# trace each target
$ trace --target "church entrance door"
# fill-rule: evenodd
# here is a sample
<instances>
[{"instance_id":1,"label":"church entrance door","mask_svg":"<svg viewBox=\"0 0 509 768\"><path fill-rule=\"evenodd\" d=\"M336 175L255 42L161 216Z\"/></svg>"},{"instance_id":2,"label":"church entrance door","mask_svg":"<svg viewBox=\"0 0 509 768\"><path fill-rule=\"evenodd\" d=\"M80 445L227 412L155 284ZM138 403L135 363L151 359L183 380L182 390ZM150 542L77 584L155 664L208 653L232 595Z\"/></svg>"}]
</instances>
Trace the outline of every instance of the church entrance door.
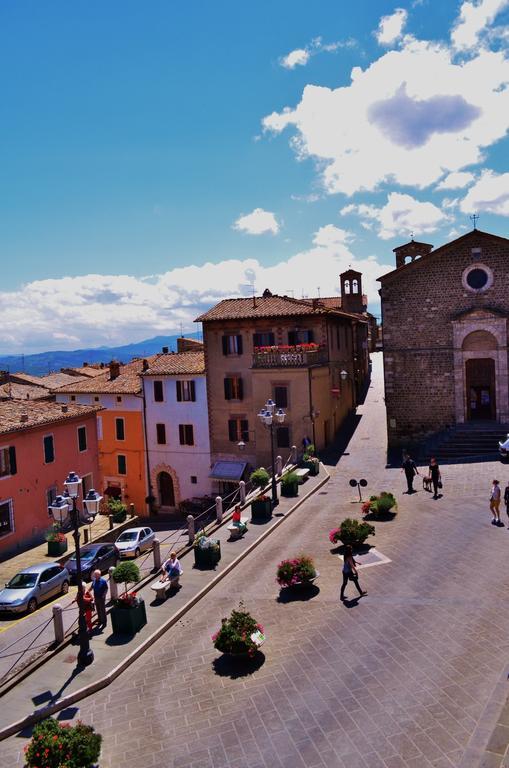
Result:
<instances>
[{"instance_id":1,"label":"church entrance door","mask_svg":"<svg viewBox=\"0 0 509 768\"><path fill-rule=\"evenodd\" d=\"M496 418L495 388L495 361L491 357L466 360L467 413L469 420L492 420Z\"/></svg>"},{"instance_id":2,"label":"church entrance door","mask_svg":"<svg viewBox=\"0 0 509 768\"><path fill-rule=\"evenodd\" d=\"M173 481L170 475L166 472L161 472L158 477L160 504L161 507L175 507L175 499Z\"/></svg>"}]
</instances>

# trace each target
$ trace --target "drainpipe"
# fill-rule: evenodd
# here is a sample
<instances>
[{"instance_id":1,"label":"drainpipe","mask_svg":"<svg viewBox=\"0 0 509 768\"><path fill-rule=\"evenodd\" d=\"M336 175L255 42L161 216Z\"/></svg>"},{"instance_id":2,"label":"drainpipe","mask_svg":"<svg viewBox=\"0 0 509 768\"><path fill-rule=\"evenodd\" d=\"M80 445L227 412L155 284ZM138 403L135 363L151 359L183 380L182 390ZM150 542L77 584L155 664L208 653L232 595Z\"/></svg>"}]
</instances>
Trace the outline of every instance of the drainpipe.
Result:
<instances>
[{"instance_id":1,"label":"drainpipe","mask_svg":"<svg viewBox=\"0 0 509 768\"><path fill-rule=\"evenodd\" d=\"M312 397L312 368L308 367L308 378L309 400L309 409L312 426L312 436L313 444L315 447L315 453L317 453L316 440L315 426L314 411Z\"/></svg>"},{"instance_id":2,"label":"drainpipe","mask_svg":"<svg viewBox=\"0 0 509 768\"><path fill-rule=\"evenodd\" d=\"M141 395L143 402L143 427L145 446L145 453L147 477L148 493L148 497L153 497L150 469L147 430L146 406L145 387L145 380L142 378L142 395ZM147 504L149 514L152 514L152 502Z\"/></svg>"}]
</instances>

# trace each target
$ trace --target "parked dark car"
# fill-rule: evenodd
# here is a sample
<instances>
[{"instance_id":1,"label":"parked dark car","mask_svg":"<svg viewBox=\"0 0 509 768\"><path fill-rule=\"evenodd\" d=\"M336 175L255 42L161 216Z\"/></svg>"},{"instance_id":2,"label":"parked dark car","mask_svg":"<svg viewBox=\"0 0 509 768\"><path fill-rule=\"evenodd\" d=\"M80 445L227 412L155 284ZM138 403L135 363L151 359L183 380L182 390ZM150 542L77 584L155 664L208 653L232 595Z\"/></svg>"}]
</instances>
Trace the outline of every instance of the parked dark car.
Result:
<instances>
[{"instance_id":1,"label":"parked dark car","mask_svg":"<svg viewBox=\"0 0 509 768\"><path fill-rule=\"evenodd\" d=\"M115 567L120 559L119 553L114 544L97 542L85 545L80 549L81 555L81 566L83 579L87 581L91 580L93 571L97 569L103 573L107 572L111 566ZM73 581L76 581L76 559L74 553L66 563L66 567L70 574Z\"/></svg>"}]
</instances>

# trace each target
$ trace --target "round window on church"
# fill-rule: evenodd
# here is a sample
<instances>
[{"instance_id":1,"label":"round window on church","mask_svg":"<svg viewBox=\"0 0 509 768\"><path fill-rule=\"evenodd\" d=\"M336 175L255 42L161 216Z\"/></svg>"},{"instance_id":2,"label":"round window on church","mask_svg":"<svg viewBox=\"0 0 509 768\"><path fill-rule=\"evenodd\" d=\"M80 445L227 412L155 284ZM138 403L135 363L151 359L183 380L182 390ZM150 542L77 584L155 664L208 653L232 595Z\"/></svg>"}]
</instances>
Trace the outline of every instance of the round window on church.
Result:
<instances>
[{"instance_id":1,"label":"round window on church","mask_svg":"<svg viewBox=\"0 0 509 768\"><path fill-rule=\"evenodd\" d=\"M493 275L490 269L483 265L477 264L468 268L464 271L462 280L464 287L473 292L481 292L489 288L493 282Z\"/></svg>"}]
</instances>

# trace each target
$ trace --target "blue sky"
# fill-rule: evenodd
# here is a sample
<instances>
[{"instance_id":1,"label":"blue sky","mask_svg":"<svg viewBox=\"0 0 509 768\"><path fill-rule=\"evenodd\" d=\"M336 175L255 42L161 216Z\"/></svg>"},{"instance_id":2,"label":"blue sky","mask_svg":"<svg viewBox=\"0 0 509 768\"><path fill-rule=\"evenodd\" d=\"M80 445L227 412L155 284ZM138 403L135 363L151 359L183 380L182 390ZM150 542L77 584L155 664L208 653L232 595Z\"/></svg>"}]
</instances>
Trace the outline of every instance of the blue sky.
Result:
<instances>
[{"instance_id":1,"label":"blue sky","mask_svg":"<svg viewBox=\"0 0 509 768\"><path fill-rule=\"evenodd\" d=\"M220 2L17 2L0 5L0 66L2 84L0 241L4 265L0 287L0 352L12 353L121 343L192 328L192 319L206 306L225 297L270 289L295 295L331 295L338 291L337 275L351 263L365 273L365 286L376 309L376 277L392 265L392 249L411 236L438 245L470 229L469 214L480 212L479 228L506 235L509 206L506 132L509 128L507 0L397 3L363 0L353 4L336 1Z\"/></svg>"}]
</instances>

